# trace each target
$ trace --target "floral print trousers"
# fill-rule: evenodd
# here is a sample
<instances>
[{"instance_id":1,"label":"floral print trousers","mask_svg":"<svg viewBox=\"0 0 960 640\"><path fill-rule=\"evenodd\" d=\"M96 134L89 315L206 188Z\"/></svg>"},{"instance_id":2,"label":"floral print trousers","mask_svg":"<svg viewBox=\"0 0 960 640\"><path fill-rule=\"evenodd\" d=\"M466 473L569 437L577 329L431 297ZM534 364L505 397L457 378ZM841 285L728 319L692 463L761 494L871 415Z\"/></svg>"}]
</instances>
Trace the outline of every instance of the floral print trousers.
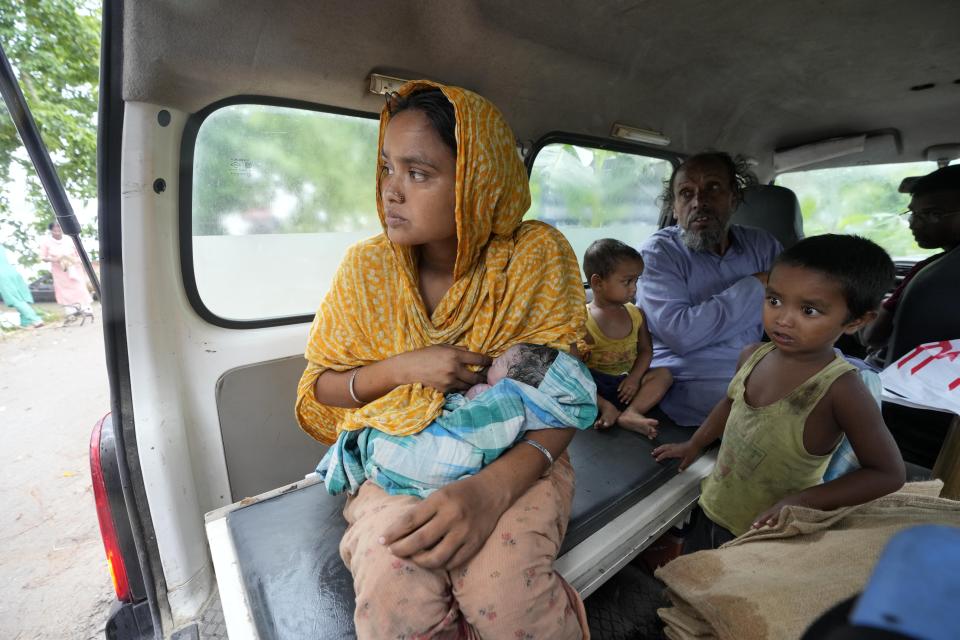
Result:
<instances>
[{"instance_id":1,"label":"floral print trousers","mask_svg":"<svg viewBox=\"0 0 960 640\"><path fill-rule=\"evenodd\" d=\"M389 524L419 498L411 496L391 496L370 481L363 484L357 494L349 499L343 513L349 526L340 544L340 554L353 575L356 598L355 622L358 638L399 640L465 638L524 640L590 638L581 597L552 569L568 522L574 487L574 474L567 455L562 455L547 478L539 479L518 501L503 514L490 537L474 557L453 571L423 569L408 560L395 557L377 541Z\"/></svg>"}]
</instances>

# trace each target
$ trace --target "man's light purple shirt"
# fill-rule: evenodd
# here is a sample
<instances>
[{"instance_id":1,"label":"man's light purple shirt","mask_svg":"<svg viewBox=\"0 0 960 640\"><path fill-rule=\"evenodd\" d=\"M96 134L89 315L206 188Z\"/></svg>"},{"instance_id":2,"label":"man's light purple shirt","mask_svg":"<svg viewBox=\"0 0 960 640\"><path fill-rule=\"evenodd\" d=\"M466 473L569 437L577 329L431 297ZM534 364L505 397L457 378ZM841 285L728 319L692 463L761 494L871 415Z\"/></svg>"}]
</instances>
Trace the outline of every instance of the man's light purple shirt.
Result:
<instances>
[{"instance_id":1,"label":"man's light purple shirt","mask_svg":"<svg viewBox=\"0 0 960 640\"><path fill-rule=\"evenodd\" d=\"M752 274L769 270L782 247L772 234L756 228L731 225L731 244L723 257L711 252L694 252L683 244L678 225L658 230L640 248L645 265L638 289L637 303L644 311L653 340L653 366L667 367L673 375L675 382L659 405L678 425L699 426L725 393L734 374L739 355L744 346L759 341L762 336L762 309L765 288Z\"/></svg>"}]
</instances>

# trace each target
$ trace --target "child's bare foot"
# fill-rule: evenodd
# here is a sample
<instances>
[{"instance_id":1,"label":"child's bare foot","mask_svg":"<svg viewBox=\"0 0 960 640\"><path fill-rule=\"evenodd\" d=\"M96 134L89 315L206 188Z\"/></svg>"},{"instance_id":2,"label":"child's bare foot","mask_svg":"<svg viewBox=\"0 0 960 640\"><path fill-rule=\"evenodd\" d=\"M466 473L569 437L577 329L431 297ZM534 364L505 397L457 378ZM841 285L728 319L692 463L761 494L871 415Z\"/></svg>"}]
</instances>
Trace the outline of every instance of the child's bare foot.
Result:
<instances>
[{"instance_id":1,"label":"child's bare foot","mask_svg":"<svg viewBox=\"0 0 960 640\"><path fill-rule=\"evenodd\" d=\"M657 427L658 423L657 419L648 418L634 409L629 407L619 415L617 422L621 427L641 434L651 439L657 437L658 433Z\"/></svg>"},{"instance_id":2,"label":"child's bare foot","mask_svg":"<svg viewBox=\"0 0 960 640\"><path fill-rule=\"evenodd\" d=\"M594 428L601 429L606 429L615 425L621 415L620 411L611 403L602 398L598 398L598 404L599 414L594 424Z\"/></svg>"}]
</instances>

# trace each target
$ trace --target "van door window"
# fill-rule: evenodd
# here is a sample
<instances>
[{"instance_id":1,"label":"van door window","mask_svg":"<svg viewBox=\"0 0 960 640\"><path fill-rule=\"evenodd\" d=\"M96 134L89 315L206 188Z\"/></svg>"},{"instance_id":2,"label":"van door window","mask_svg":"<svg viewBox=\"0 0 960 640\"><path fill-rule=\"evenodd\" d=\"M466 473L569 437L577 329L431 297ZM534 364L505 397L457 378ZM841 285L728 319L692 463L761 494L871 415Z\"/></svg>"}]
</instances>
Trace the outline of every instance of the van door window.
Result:
<instances>
[{"instance_id":1,"label":"van door window","mask_svg":"<svg viewBox=\"0 0 960 640\"><path fill-rule=\"evenodd\" d=\"M375 204L375 181L378 123L376 119L264 104L234 104L214 110L199 124L193 149L191 205L192 265L197 297L213 319L248 322L314 314L348 245L381 231Z\"/></svg>"},{"instance_id":2,"label":"van door window","mask_svg":"<svg viewBox=\"0 0 960 640\"><path fill-rule=\"evenodd\" d=\"M905 163L831 168L781 174L776 179L776 183L795 191L801 205L805 236L829 233L856 234L869 238L884 248L896 259L916 260L940 250L918 248L910 231L907 216L899 215L906 210L910 200L909 194L898 193L898 188L903 178L926 175L937 168L934 162Z\"/></svg>"},{"instance_id":3,"label":"van door window","mask_svg":"<svg viewBox=\"0 0 960 640\"><path fill-rule=\"evenodd\" d=\"M546 144L536 156L531 173L531 188L532 204L526 218L540 220L556 227L564 233L580 260L588 244L600 238L612 237L636 247L658 228L659 210L658 196L672 168L670 160L631 153L575 145L574 144Z\"/></svg>"}]
</instances>

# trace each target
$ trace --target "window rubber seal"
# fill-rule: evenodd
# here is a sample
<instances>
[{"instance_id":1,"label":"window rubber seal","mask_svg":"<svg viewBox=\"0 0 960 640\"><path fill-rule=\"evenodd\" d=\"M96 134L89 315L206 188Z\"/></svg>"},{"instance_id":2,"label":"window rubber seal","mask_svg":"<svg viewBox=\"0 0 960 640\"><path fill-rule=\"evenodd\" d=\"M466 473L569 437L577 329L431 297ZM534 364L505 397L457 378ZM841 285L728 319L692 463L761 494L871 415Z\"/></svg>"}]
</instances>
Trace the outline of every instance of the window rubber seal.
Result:
<instances>
[{"instance_id":1,"label":"window rubber seal","mask_svg":"<svg viewBox=\"0 0 960 640\"><path fill-rule=\"evenodd\" d=\"M379 114L303 101L256 95L236 95L213 103L187 117L181 141L178 205L178 227L180 268L185 292L190 305L203 320L212 325L229 329L251 329L307 323L313 321L314 313L244 320L226 318L215 313L205 304L198 290L194 269L192 220L193 216L192 204L193 166L196 142L201 126L210 115L222 108L237 105L273 106L374 120L379 120Z\"/></svg>"},{"instance_id":2,"label":"window rubber seal","mask_svg":"<svg viewBox=\"0 0 960 640\"><path fill-rule=\"evenodd\" d=\"M524 159L529 175L532 171L533 165L540 151L549 144L571 144L577 146L618 152L667 160L676 168L686 155L664 149L627 141L582 134L577 134L560 131L552 131L543 135L532 144L530 151Z\"/></svg>"},{"instance_id":3,"label":"window rubber seal","mask_svg":"<svg viewBox=\"0 0 960 640\"><path fill-rule=\"evenodd\" d=\"M254 329L312 322L315 314L304 314L247 320L229 319L216 314L206 306L198 290L194 269L192 230L192 205L193 163L197 137L204 120L217 110L234 105L253 105L274 106L378 120L378 114L303 101L255 95L237 95L213 103L190 115L185 124L181 144L179 182L178 232L180 248L180 264L185 292L191 307L205 321L215 326L231 329ZM630 142L553 130L534 142L524 162L529 176L539 151L549 144L569 144L667 160L676 168L684 155L666 150Z\"/></svg>"}]
</instances>

